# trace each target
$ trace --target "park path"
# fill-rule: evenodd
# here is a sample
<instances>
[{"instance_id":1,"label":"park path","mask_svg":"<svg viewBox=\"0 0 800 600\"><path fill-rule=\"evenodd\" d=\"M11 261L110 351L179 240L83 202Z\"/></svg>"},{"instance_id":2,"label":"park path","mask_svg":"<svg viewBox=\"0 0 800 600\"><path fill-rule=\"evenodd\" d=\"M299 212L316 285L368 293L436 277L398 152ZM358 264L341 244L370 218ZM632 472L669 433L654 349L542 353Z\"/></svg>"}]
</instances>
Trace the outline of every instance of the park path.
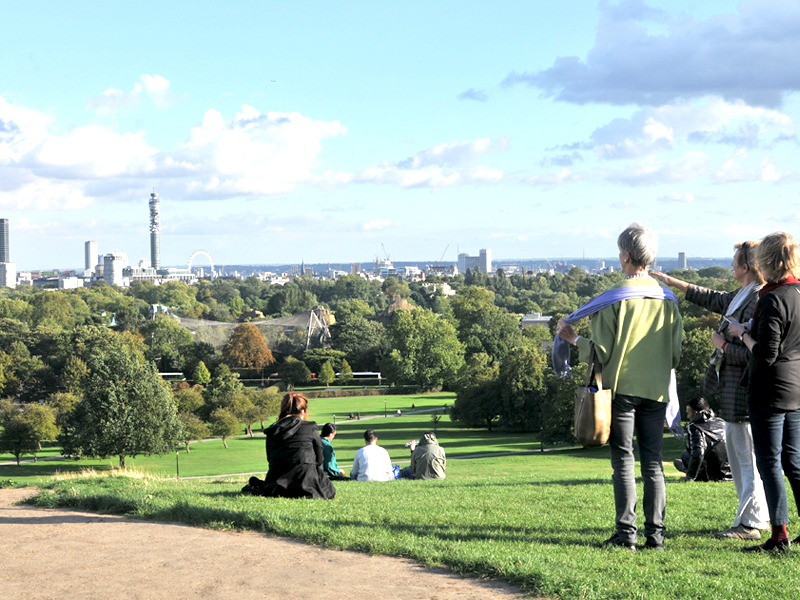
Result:
<instances>
[{"instance_id":1,"label":"park path","mask_svg":"<svg viewBox=\"0 0 800 600\"><path fill-rule=\"evenodd\" d=\"M105 600L111 598L143 600L205 598L217 600L279 599L398 600L508 600L524 597L519 589L504 583L465 579L443 568L429 569L409 560L344 551L330 550L292 540L251 532L223 532L171 523L162 523L75 511L42 509L15 504L38 491L27 489L0 489L0 599L44 600L49 599Z\"/></svg>"}]
</instances>

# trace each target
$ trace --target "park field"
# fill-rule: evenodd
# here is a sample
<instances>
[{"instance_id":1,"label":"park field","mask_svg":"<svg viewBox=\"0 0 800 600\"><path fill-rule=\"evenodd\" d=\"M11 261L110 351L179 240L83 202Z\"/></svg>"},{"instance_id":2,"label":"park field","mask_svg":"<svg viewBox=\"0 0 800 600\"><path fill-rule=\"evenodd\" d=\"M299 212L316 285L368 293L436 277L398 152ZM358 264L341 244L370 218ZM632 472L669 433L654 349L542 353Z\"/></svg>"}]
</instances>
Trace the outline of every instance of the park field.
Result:
<instances>
[{"instance_id":1,"label":"park field","mask_svg":"<svg viewBox=\"0 0 800 600\"><path fill-rule=\"evenodd\" d=\"M521 585L529 594L561 599L674 598L709 599L795 597L800 569L800 552L776 556L747 556L739 551L745 542L713 539L713 533L729 526L737 505L733 483L680 483L670 461L681 451L683 442L665 437L665 471L667 478L667 550L663 552L604 550L597 546L613 532L613 496L608 449L541 448L536 435L459 429L445 417L436 424L439 437L449 456L446 481L399 481L384 483L341 482L333 502L244 497L239 493L247 475L175 480L175 456L137 458L131 473L111 470L111 461L71 461L58 466L49 462L0 467L0 480L19 485L36 483L47 489L32 501L40 506L78 508L222 529L246 529L296 538L323 546L413 558L429 565L446 565L463 574L503 579ZM433 427L432 412L383 418L383 398L315 400L312 405L313 416L320 424L336 413L340 431L334 443L340 464L349 464L367 426L374 429L396 463L409 460L404 442ZM226 451L219 439L191 445L192 452L179 451L181 477L265 471L264 436L232 438ZM431 409L452 403L452 395L386 398L389 413L393 402ZM339 423L339 414L361 411L362 421ZM792 538L800 532L796 524L791 524ZM93 472L80 471L94 464Z\"/></svg>"}]
</instances>

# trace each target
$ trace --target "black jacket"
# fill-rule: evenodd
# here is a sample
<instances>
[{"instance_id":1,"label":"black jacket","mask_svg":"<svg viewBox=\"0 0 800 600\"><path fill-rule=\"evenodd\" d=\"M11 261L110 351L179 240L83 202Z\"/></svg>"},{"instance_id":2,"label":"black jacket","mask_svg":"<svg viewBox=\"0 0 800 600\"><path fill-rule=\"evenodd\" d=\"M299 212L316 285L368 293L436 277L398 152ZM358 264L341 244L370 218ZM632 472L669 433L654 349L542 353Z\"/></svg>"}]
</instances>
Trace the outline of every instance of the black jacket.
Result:
<instances>
[{"instance_id":1,"label":"black jacket","mask_svg":"<svg viewBox=\"0 0 800 600\"><path fill-rule=\"evenodd\" d=\"M706 409L697 413L693 419L687 426L687 450L690 456L687 470L686 479L700 481L722 481L731 480L731 472L728 459L725 435L725 420L714 416L712 409Z\"/></svg>"},{"instance_id":2,"label":"black jacket","mask_svg":"<svg viewBox=\"0 0 800 600\"><path fill-rule=\"evenodd\" d=\"M266 429L267 440L266 447L269 470L259 495L273 496L319 498L333 498L336 490L322 470L323 456L321 440L316 422L304 421L293 415L279 420Z\"/></svg>"},{"instance_id":3,"label":"black jacket","mask_svg":"<svg viewBox=\"0 0 800 600\"><path fill-rule=\"evenodd\" d=\"M778 287L764 295L758 302L751 330L752 337L756 340L743 382L748 385L748 403L780 411L800 410L800 284L786 284Z\"/></svg>"}]
</instances>

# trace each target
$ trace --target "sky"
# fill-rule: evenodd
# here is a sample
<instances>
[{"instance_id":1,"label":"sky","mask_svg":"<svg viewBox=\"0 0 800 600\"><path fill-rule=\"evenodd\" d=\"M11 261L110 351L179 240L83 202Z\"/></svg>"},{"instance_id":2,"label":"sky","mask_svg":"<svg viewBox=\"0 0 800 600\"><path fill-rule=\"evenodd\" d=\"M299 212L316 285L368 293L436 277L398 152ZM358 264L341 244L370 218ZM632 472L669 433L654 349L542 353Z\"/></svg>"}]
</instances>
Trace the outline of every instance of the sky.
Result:
<instances>
[{"instance_id":1,"label":"sky","mask_svg":"<svg viewBox=\"0 0 800 600\"><path fill-rule=\"evenodd\" d=\"M800 117L800 1L656 0L323 2L143 2L71 2L3 3L4 31L0 39L0 216L10 220L10 253L18 269L82 268L84 241L97 240L100 252L125 251L133 264L149 256L148 199L154 188L161 199L161 264L184 267L194 250L207 250L217 264L364 263L387 253L395 261L456 261L458 253L490 248L496 261L525 258L614 257L618 232L638 220L657 231L660 257L726 257L735 242L783 229L797 236L800 219L797 121Z\"/></svg>"}]
</instances>

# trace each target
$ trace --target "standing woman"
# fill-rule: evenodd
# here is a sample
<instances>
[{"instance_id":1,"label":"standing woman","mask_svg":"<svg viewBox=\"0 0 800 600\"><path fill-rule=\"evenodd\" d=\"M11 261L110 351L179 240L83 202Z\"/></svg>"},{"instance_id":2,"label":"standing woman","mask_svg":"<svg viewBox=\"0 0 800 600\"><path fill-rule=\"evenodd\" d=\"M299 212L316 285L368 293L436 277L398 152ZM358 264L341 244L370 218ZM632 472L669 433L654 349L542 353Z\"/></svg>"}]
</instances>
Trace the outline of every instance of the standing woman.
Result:
<instances>
[{"instance_id":1,"label":"standing woman","mask_svg":"<svg viewBox=\"0 0 800 600\"><path fill-rule=\"evenodd\" d=\"M591 316L591 339L580 338L564 318L558 322L557 335L565 341L578 346L581 360L587 362L593 349L603 369L603 382L613 393L610 444L616 515L616 532L602 544L636 550L637 535L636 518L637 495L634 468L634 433L639 447L644 494L643 501L646 540L645 548L663 550L666 495L662 461L663 433L668 400L671 371L679 362L683 335L682 320L673 294L661 287L647 272L655 257L658 243L654 232L640 223L633 223L618 236L619 259L627 279L591 301L604 305Z\"/></svg>"},{"instance_id":2,"label":"standing woman","mask_svg":"<svg viewBox=\"0 0 800 600\"><path fill-rule=\"evenodd\" d=\"M693 285L659 272L651 272L652 276L684 293L686 300L723 316L717 329L712 335L713 352L704 382L704 393L707 397L719 391L721 404L721 416L725 421L725 432L729 463L739 502L739 506L731 528L717 533L715 537L754 540L762 538L759 530L767 530L769 517L762 481L757 468L747 402L747 389L739 386L750 357L748 350L737 336L732 335L728 326L730 321L746 323L754 316L759 291L764 281L755 261L759 241L745 241L734 245L735 252L732 265L734 277L741 287L732 292L720 292Z\"/></svg>"},{"instance_id":3,"label":"standing woman","mask_svg":"<svg viewBox=\"0 0 800 600\"><path fill-rule=\"evenodd\" d=\"M787 532L788 506L784 475L789 479L800 514L800 285L795 275L800 263L800 253L793 237L783 232L776 232L765 237L757 249L757 261L767 283L759 292L759 299L750 330L744 324L730 323L730 333L739 336L750 351L751 356L743 382L748 384L748 404L757 464L764 484L772 529L771 538L762 544L745 548L746 552L779 551L788 549L790 545Z\"/></svg>"}]
</instances>

